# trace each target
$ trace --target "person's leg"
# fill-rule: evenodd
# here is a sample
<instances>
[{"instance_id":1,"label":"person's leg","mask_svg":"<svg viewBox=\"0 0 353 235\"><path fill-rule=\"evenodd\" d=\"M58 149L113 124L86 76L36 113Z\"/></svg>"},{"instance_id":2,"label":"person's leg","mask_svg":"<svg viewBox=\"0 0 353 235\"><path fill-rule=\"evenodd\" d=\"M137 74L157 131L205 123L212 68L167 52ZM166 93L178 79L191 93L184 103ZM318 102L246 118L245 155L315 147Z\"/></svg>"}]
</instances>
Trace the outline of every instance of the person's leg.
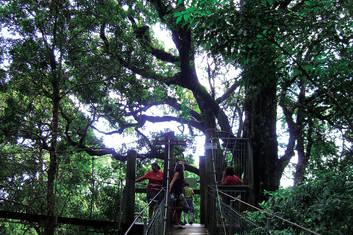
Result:
<instances>
[{"instance_id":1,"label":"person's leg","mask_svg":"<svg viewBox=\"0 0 353 235\"><path fill-rule=\"evenodd\" d=\"M189 214L189 224L193 224L193 214L191 211Z\"/></svg>"},{"instance_id":2,"label":"person's leg","mask_svg":"<svg viewBox=\"0 0 353 235\"><path fill-rule=\"evenodd\" d=\"M181 208L177 208L176 211L175 216L176 214L176 224L179 225L181 224L181 215L182 209Z\"/></svg>"},{"instance_id":3,"label":"person's leg","mask_svg":"<svg viewBox=\"0 0 353 235\"><path fill-rule=\"evenodd\" d=\"M184 209L183 213L184 217L183 224L186 224L187 222L186 218L187 216L188 211L185 211Z\"/></svg>"},{"instance_id":4,"label":"person's leg","mask_svg":"<svg viewBox=\"0 0 353 235\"><path fill-rule=\"evenodd\" d=\"M188 203L189 205L189 209L190 207L189 212L189 223L192 224L193 224L193 215L194 209L192 200L191 199Z\"/></svg>"},{"instance_id":5,"label":"person's leg","mask_svg":"<svg viewBox=\"0 0 353 235\"><path fill-rule=\"evenodd\" d=\"M175 209L173 208L171 208L171 222L174 226L176 224L175 221L176 223L175 218Z\"/></svg>"},{"instance_id":6,"label":"person's leg","mask_svg":"<svg viewBox=\"0 0 353 235\"><path fill-rule=\"evenodd\" d=\"M153 202L150 201L155 197L156 193L157 192L151 191L147 191L147 203L150 203L149 208L149 219L151 219L154 211L155 209L155 202L151 201Z\"/></svg>"},{"instance_id":7,"label":"person's leg","mask_svg":"<svg viewBox=\"0 0 353 235\"><path fill-rule=\"evenodd\" d=\"M172 208L172 224L175 225L179 225L180 223L178 221L178 216L176 208L174 208L176 207Z\"/></svg>"}]
</instances>

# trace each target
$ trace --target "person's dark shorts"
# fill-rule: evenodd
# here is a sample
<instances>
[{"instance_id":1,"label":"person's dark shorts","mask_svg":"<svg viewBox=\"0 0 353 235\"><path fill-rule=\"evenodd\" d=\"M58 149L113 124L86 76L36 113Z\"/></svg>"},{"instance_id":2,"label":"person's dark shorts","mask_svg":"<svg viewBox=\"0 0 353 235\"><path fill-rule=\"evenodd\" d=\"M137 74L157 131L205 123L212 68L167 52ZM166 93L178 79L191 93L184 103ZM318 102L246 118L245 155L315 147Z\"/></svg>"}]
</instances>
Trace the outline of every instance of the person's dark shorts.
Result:
<instances>
[{"instance_id":1,"label":"person's dark shorts","mask_svg":"<svg viewBox=\"0 0 353 235\"><path fill-rule=\"evenodd\" d=\"M193 201L191 200L186 200L189 206L189 210L185 210L183 211L185 212L189 212L190 211L192 214L194 212Z\"/></svg>"},{"instance_id":2,"label":"person's dark shorts","mask_svg":"<svg viewBox=\"0 0 353 235\"><path fill-rule=\"evenodd\" d=\"M161 202L162 197L162 193L160 193L155 199L154 197L158 194L158 191L147 191L147 198L148 202L146 203L148 203L154 198L154 199L150 205L150 206L154 206L158 204L159 204L160 200Z\"/></svg>"}]
</instances>

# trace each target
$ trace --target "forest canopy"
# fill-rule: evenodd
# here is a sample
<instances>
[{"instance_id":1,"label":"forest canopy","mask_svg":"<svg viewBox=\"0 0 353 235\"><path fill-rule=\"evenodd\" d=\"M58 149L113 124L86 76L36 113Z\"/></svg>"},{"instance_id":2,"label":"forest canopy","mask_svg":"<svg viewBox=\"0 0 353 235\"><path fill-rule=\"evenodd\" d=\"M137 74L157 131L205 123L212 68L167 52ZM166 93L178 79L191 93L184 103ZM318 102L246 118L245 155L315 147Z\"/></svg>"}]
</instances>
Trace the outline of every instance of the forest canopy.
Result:
<instances>
[{"instance_id":1,"label":"forest canopy","mask_svg":"<svg viewBox=\"0 0 353 235\"><path fill-rule=\"evenodd\" d=\"M287 167L292 167L294 184L300 194L325 177L330 171L350 174L352 162L353 118L353 33L352 0L239 0L170 0L98 0L94 1L76 0L29 1L23 0L2 0L0 6L0 161L5 168L0 173L0 209L54 216L61 215L116 220L120 191L116 185L124 184L126 153L133 147L120 143L108 148L98 135L129 137L136 139L134 148L138 153L138 164L147 168L151 158L164 159L163 149L153 143L154 138L169 130L151 130L149 124L166 123L177 130L176 135L192 144L196 136L204 136L206 143L210 137L209 129L227 133L228 137L250 139L254 161L254 203L258 205L270 198L269 193L280 189L280 181ZM193 157L184 153L181 147L176 155L190 164L190 171L197 172ZM167 32L174 45L168 47L155 27ZM44 228L39 225L24 224L22 229L35 229L39 233ZM49 221L44 227L48 234L54 233L56 227ZM340 189L344 193L351 185L342 183ZM290 162L295 157L299 159L295 165Z\"/></svg>"}]
</instances>

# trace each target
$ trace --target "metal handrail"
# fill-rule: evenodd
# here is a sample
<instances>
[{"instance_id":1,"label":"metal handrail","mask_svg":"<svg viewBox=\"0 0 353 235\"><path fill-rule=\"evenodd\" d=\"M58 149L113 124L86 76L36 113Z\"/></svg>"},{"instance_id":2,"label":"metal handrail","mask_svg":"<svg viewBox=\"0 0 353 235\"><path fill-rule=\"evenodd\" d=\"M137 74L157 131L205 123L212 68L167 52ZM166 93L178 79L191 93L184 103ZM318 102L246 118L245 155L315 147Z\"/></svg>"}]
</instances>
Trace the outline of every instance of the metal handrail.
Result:
<instances>
[{"instance_id":1,"label":"metal handrail","mask_svg":"<svg viewBox=\"0 0 353 235\"><path fill-rule=\"evenodd\" d=\"M221 212L215 216L217 217L212 220L215 221L213 232L215 234L219 233L219 226L217 226L217 221L219 221L219 217L224 220L224 224L222 224L222 230L225 235L232 234L250 234L250 232L253 234L266 234L266 230L263 228L257 225L240 212L235 209L232 205L231 201L236 201L237 198L230 195L219 190L217 193L217 188L214 184L214 186L209 186L208 193L210 200L216 200L216 196L218 201L219 199L220 201L218 210ZM240 193L241 191L234 190L234 192ZM233 200L227 200L231 198Z\"/></svg>"},{"instance_id":2,"label":"metal handrail","mask_svg":"<svg viewBox=\"0 0 353 235\"><path fill-rule=\"evenodd\" d=\"M170 166L171 148L171 139L169 134L168 136L168 147L167 164L167 170L166 187L165 199L164 210L164 216L163 231L163 235L167 234L166 233L167 223L168 209L167 211L169 199L168 201L169 194L169 190L170 176Z\"/></svg>"},{"instance_id":3,"label":"metal handrail","mask_svg":"<svg viewBox=\"0 0 353 235\"><path fill-rule=\"evenodd\" d=\"M298 228L305 231L315 235L320 235L320 234L309 229L292 222L277 215L263 210L248 203L243 201L242 200L238 198L228 194L221 191L220 192L220 193L227 197L233 199L231 200L236 201L245 205L262 213L271 218L276 218L283 221L284 222L290 224L290 225Z\"/></svg>"},{"instance_id":4,"label":"metal handrail","mask_svg":"<svg viewBox=\"0 0 353 235\"><path fill-rule=\"evenodd\" d=\"M167 225L167 221L168 211L167 213L168 204L169 188L170 176L169 171L170 173L170 167L171 147L171 139L170 135L166 135L168 139L168 144L167 142L168 147L167 164L166 188L162 188L158 193L148 204L140 213L135 219L128 229L125 233L124 235L128 235L127 234L130 230L137 220L151 203L160 193L162 190L166 190L165 197L159 205L156 213L154 213L148 224L147 228L145 230L144 234L149 234L149 230L150 231L152 226L155 226L156 220L157 222L157 217L162 215L163 213L163 230L162 234L165 235L166 233Z\"/></svg>"},{"instance_id":5,"label":"metal handrail","mask_svg":"<svg viewBox=\"0 0 353 235\"><path fill-rule=\"evenodd\" d=\"M215 158L213 148L212 149L212 155L211 153L212 160L211 158L212 163L214 180L216 188L217 201L220 212L222 225L224 232L224 234L227 234L226 231L225 223L223 214L221 205L219 204L221 203L220 200L218 186L216 174ZM213 138L211 138L211 143L213 146Z\"/></svg>"},{"instance_id":6,"label":"metal handrail","mask_svg":"<svg viewBox=\"0 0 353 235\"><path fill-rule=\"evenodd\" d=\"M163 231L159 230L160 226L164 220L163 213L164 215L163 211L165 210L164 203L165 205L165 199L163 199L156 210L155 211L152 217L149 222L147 227L145 227L144 232L143 234L146 235L154 234L158 234L158 235L164 232L164 225L163 227ZM152 232L152 233L149 232L153 231Z\"/></svg>"},{"instance_id":7,"label":"metal handrail","mask_svg":"<svg viewBox=\"0 0 353 235\"><path fill-rule=\"evenodd\" d=\"M137 216L131 224L127 230L124 234L125 235L129 234L128 233L139 218L143 216L142 215L145 211L150 205L159 195L159 194L166 189L162 188L149 202L142 210Z\"/></svg>"}]
</instances>

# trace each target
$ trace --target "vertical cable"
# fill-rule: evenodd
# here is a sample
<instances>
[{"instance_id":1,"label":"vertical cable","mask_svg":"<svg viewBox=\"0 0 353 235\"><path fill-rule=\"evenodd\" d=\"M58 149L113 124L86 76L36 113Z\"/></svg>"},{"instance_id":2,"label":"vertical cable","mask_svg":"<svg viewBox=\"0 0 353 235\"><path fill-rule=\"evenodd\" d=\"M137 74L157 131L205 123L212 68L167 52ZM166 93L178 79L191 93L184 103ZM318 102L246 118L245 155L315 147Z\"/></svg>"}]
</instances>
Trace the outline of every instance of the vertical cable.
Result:
<instances>
[{"instance_id":1,"label":"vertical cable","mask_svg":"<svg viewBox=\"0 0 353 235\"><path fill-rule=\"evenodd\" d=\"M215 158L213 148L213 137L211 137L211 158L213 169L213 173L214 179L216 190L216 196L218 205L220 212L222 224L224 230L224 234L228 234L227 233L224 220L225 220L225 218L222 211L220 199L218 185L216 175Z\"/></svg>"},{"instance_id":2,"label":"vertical cable","mask_svg":"<svg viewBox=\"0 0 353 235\"><path fill-rule=\"evenodd\" d=\"M167 221L167 216L168 200L169 190L170 172L170 157L171 139L169 135L168 136L168 146L167 163L167 177L166 184L165 201L164 215L163 230L163 235L167 234L166 233Z\"/></svg>"}]
</instances>

